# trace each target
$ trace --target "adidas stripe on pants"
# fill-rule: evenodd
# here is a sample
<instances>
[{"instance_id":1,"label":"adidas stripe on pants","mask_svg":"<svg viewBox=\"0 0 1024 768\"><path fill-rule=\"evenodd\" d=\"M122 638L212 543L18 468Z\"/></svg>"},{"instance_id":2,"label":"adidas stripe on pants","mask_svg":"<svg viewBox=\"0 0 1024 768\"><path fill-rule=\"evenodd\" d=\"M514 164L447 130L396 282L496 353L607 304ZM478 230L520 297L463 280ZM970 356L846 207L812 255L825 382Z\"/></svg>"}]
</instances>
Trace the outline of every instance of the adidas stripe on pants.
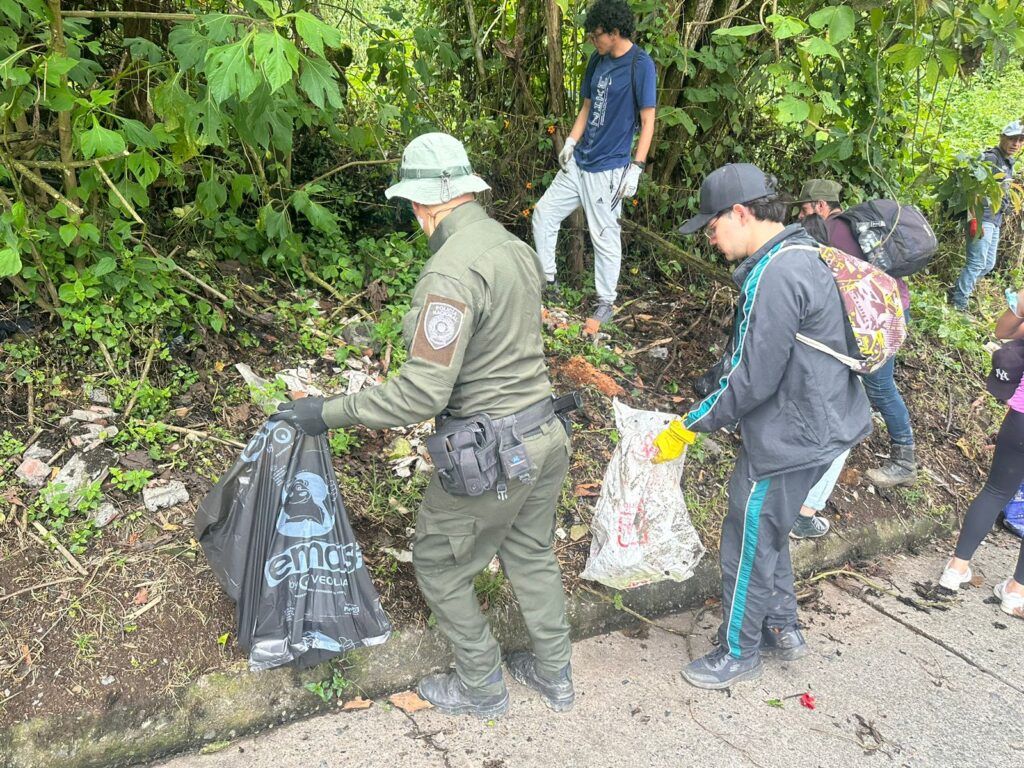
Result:
<instances>
[{"instance_id":1,"label":"adidas stripe on pants","mask_svg":"<svg viewBox=\"0 0 1024 768\"><path fill-rule=\"evenodd\" d=\"M722 527L720 557L723 597L723 621L719 631L719 641L735 658L746 658L758 653L763 625L781 627L796 623L797 607L788 536L804 499L828 468L828 464L786 473L757 481L750 479L751 470L745 451L741 449L728 487L728 511Z\"/></svg>"}]
</instances>

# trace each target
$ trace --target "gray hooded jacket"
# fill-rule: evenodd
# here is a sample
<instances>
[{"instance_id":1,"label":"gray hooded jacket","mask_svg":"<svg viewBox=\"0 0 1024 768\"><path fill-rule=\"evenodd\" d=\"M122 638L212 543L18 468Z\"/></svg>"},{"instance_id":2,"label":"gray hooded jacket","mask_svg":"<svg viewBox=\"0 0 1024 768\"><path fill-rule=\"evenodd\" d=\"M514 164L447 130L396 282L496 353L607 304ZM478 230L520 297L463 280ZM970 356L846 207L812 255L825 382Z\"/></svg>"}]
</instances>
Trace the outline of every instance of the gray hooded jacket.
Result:
<instances>
[{"instance_id":1,"label":"gray hooded jacket","mask_svg":"<svg viewBox=\"0 0 1024 768\"><path fill-rule=\"evenodd\" d=\"M831 463L836 456L864 439L871 431L870 408L860 378L839 361L796 340L797 332L845 353L848 348L846 321L840 296L830 269L817 255L818 244L797 224L788 226L737 267L732 277L741 288L729 356L717 387L685 416L685 425L693 431L710 432L738 422L755 481L778 474Z\"/></svg>"}]
</instances>

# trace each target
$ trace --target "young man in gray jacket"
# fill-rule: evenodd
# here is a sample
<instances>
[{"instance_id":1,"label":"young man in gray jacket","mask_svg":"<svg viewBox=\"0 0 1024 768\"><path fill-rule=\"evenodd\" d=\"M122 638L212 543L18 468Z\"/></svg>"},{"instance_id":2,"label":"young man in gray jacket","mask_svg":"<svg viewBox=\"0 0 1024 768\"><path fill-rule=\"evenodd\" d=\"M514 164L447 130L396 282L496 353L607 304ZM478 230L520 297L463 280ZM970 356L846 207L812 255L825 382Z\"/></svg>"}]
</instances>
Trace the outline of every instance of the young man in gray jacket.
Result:
<instances>
[{"instance_id":1,"label":"young man in gray jacket","mask_svg":"<svg viewBox=\"0 0 1024 768\"><path fill-rule=\"evenodd\" d=\"M696 432L709 432L738 423L743 441L729 485L728 511L722 527L720 550L724 613L717 648L683 668L683 677L696 687L720 689L761 675L763 652L794 660L809 651L797 625L797 605L787 537L802 502L835 457L868 436L871 426L869 406L862 384L844 363L797 340L798 333L848 355L846 320L839 292L829 268L818 256L819 246L799 224L783 226L787 205L779 199L773 181L751 164L730 164L710 173L700 189L700 212L679 229L686 235L701 230L729 262L739 262L732 276L740 290L731 354L716 388L684 417L681 427ZM661 460L670 459L681 426L677 422L655 441Z\"/></svg>"}]
</instances>

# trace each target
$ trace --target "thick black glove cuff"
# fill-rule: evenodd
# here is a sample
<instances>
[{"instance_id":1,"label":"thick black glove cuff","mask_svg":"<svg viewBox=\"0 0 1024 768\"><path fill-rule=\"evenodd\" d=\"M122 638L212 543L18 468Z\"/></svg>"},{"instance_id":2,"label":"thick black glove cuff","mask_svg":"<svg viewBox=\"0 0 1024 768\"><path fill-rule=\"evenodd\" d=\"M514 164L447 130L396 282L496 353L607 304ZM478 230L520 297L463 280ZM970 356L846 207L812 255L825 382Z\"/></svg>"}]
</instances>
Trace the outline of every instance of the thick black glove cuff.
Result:
<instances>
[{"instance_id":1,"label":"thick black glove cuff","mask_svg":"<svg viewBox=\"0 0 1024 768\"><path fill-rule=\"evenodd\" d=\"M325 398L316 396L309 396L280 404L277 413L271 416L271 421L286 421L311 436L323 434L328 431L328 427L323 418L323 409Z\"/></svg>"}]
</instances>

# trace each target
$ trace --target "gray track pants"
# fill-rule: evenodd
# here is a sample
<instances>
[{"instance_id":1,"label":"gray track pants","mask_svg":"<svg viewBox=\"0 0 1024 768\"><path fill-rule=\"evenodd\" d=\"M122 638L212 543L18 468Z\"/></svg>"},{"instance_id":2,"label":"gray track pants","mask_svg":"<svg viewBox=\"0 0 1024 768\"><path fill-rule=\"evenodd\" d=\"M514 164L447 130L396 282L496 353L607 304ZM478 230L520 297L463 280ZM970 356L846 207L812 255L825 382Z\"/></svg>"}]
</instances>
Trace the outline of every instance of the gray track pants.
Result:
<instances>
[{"instance_id":1,"label":"gray track pants","mask_svg":"<svg viewBox=\"0 0 1024 768\"><path fill-rule=\"evenodd\" d=\"M796 623L797 607L788 537L800 508L808 493L827 470L828 465L795 471L756 481L750 479L751 470L745 451L741 448L729 484L728 512L722 526L720 557L723 594L723 622L719 630L719 641L735 658L746 658L758 654L763 626L783 627Z\"/></svg>"}]
</instances>

